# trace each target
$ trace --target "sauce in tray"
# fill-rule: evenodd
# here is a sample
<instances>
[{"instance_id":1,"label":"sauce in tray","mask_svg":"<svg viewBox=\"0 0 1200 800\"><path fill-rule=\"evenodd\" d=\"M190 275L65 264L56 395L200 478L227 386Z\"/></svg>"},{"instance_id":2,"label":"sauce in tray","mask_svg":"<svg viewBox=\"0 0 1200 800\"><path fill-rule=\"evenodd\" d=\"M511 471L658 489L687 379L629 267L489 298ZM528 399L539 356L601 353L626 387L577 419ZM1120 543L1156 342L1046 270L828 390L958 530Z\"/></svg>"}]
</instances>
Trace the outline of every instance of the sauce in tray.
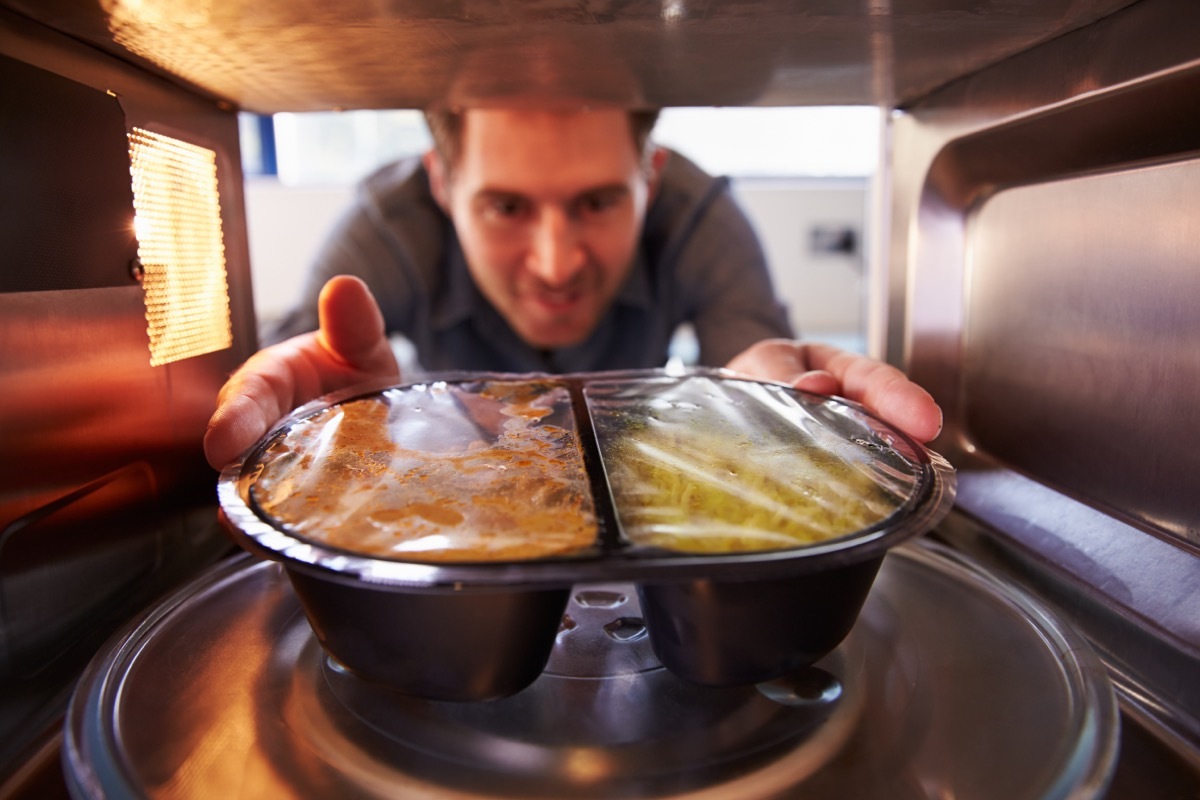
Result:
<instances>
[{"instance_id":1,"label":"sauce in tray","mask_svg":"<svg viewBox=\"0 0 1200 800\"><path fill-rule=\"evenodd\" d=\"M423 561L495 561L532 559L580 553L595 544L597 522L577 432L573 425L566 388L550 383L496 381L462 386L439 384L409 387L335 405L293 425L264 451L252 492L260 510L276 523L307 539L365 555Z\"/></svg>"}]
</instances>

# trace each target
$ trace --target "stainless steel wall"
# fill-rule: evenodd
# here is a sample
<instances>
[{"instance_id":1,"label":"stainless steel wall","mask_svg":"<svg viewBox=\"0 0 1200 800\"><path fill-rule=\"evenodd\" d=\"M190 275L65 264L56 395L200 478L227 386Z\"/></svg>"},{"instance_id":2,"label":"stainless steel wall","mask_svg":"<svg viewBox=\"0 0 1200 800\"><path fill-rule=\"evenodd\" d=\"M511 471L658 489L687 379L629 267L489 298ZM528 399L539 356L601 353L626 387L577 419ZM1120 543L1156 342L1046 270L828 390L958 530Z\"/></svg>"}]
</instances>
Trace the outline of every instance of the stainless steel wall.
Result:
<instances>
[{"instance_id":1,"label":"stainless steel wall","mask_svg":"<svg viewBox=\"0 0 1200 800\"><path fill-rule=\"evenodd\" d=\"M1200 469L1200 312L1200 37L1200 7L1184 2L1148 0L950 85L897 114L894 124L894 195L888 323L890 356L935 393L947 413L946 430L936 444L960 469L958 513L945 535L1034 586L1068 613L1097 643L1117 678L1128 710L1154 720L1165 736L1200 742L1200 493L1194 484Z\"/></svg>"},{"instance_id":2,"label":"stainless steel wall","mask_svg":"<svg viewBox=\"0 0 1200 800\"><path fill-rule=\"evenodd\" d=\"M101 641L136 610L229 547L215 520L215 476L204 462L199 443L223 379L255 346L235 114L0 9L0 54L50 78L39 91L42 104L57 103L49 85L88 99L84 109L47 109L91 142L115 117L114 153L119 169L100 168L91 155L70 152L70 135L61 153L34 154L38 141L25 139L26 152L5 151L0 180L8 197L0 282L0 584L0 782L53 732L75 678ZM234 347L159 367L150 366L145 292L130 268L131 215L101 215L89 204L77 218L125 226L118 236L92 236L88 247L59 247L58 242L85 240L69 213L55 218L43 209L83 207L96 197L131 193L125 129L136 126L181 136L216 151ZM30 184L17 188L18 165L37 158L44 168ZM38 193L53 197L53 203L36 203ZM25 117L4 120L15 128Z\"/></svg>"}]
</instances>

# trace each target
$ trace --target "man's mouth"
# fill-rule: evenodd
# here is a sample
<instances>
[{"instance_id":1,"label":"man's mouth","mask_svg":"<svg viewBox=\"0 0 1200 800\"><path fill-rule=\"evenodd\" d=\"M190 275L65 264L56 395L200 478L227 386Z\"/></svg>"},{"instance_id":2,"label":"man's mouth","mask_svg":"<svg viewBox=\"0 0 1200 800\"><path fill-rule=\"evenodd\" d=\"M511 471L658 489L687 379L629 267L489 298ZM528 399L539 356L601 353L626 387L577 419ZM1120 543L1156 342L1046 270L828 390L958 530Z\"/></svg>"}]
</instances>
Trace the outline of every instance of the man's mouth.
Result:
<instances>
[{"instance_id":1,"label":"man's mouth","mask_svg":"<svg viewBox=\"0 0 1200 800\"><path fill-rule=\"evenodd\" d=\"M530 298L539 306L548 312L554 314L560 314L575 311L584 299L585 293L578 288L555 290L543 288L530 293Z\"/></svg>"}]
</instances>

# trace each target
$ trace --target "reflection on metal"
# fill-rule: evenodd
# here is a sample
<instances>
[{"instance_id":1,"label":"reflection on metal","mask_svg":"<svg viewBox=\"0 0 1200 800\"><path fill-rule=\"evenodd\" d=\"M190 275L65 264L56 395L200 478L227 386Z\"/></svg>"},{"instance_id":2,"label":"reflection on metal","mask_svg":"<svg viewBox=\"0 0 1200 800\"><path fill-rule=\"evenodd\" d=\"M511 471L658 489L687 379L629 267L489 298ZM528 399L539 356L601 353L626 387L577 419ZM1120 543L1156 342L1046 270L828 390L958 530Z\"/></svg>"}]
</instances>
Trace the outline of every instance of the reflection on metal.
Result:
<instances>
[{"instance_id":1,"label":"reflection on metal","mask_svg":"<svg viewBox=\"0 0 1200 800\"><path fill-rule=\"evenodd\" d=\"M617 606L568 606L578 625L560 636L545 672L527 690L486 704L427 701L363 681L326 657L278 565L244 557L227 561L139 620L126 639L108 644L82 678L67 724L64 762L70 786L108 797L453 797L462 800L500 797L649 798L704 800L800 797L815 800L967 797L976 800L1101 796L1113 770L1118 722L1114 695L1097 658L1080 636L1021 593L982 574L974 563L918 540L892 551L851 635L812 670L760 685L713 688L686 683L658 665L648 640L613 641L602 629L615 616L640 614L632 586L611 585L628 599Z\"/></svg>"},{"instance_id":2,"label":"reflection on metal","mask_svg":"<svg viewBox=\"0 0 1200 800\"><path fill-rule=\"evenodd\" d=\"M124 115L117 101L80 83L0 54L0 254L0 293L129 286L128 265L137 251L130 224L133 215Z\"/></svg>"},{"instance_id":3,"label":"reflection on metal","mask_svg":"<svg viewBox=\"0 0 1200 800\"><path fill-rule=\"evenodd\" d=\"M1200 200L1200 44L1200 5L1174 0L1147 0L1091 26L1086 33L1062 37L932 94L896 119L892 257L891 356L932 392L946 411L946 428L935 446L959 468L958 513L942 534L1066 609L1103 652L1132 709L1178 740L1200 774L1200 572L1200 509L1194 486L1200 463L1193 432L1200 429L1200 321L1192 301L1200 292L1194 211ZM1154 42L1131 55L1127 42Z\"/></svg>"},{"instance_id":4,"label":"reflection on metal","mask_svg":"<svg viewBox=\"0 0 1200 800\"><path fill-rule=\"evenodd\" d=\"M53 667L53 662L76 644L119 593L128 593L133 582L143 578L160 559L161 535L147 527L148 514L137 504L145 497L157 498L154 475L145 463L133 463L7 523L0 531L0 676L32 676ZM102 536L112 547L96 549L95 541ZM55 590L65 582L77 589L70 592Z\"/></svg>"},{"instance_id":5,"label":"reflection on metal","mask_svg":"<svg viewBox=\"0 0 1200 800\"><path fill-rule=\"evenodd\" d=\"M146 295L146 311L152 366L157 366L232 346L230 311L214 152L179 140L136 128L129 134L139 255Z\"/></svg>"},{"instance_id":6,"label":"reflection on metal","mask_svg":"<svg viewBox=\"0 0 1200 800\"><path fill-rule=\"evenodd\" d=\"M4 8L0 10L0 54L25 68L0 77L0 95L34 95L30 114L3 115L3 126L37 123L40 133L12 129L22 146L3 153L0 180L17 203L3 214L22 246L4 247L0 306L0 565L0 796L9 797L10 778L30 763L30 754L51 752L71 686L98 646L134 612L230 548L215 520L212 471L203 460L200 443L220 384L255 347L234 115L86 45L59 35ZM145 294L130 266L137 254L128 134L130 126L178 132L216 152L235 346L155 368L149 364ZM29 182L11 184L26 169Z\"/></svg>"},{"instance_id":7,"label":"reflection on metal","mask_svg":"<svg viewBox=\"0 0 1200 800\"><path fill-rule=\"evenodd\" d=\"M535 3L497 3L492 0L329 3L315 0L115 0L87 4L68 0L0 0L0 4L123 58L176 77L209 95L259 113L501 102L525 99L660 106L761 105L903 105L935 88L1034 45L1086 25L1130 4L1130 0L1057 0L999 3L976 0L924 0L920 3L765 0L720 3L683 0L545 0Z\"/></svg>"},{"instance_id":8,"label":"reflection on metal","mask_svg":"<svg viewBox=\"0 0 1200 800\"><path fill-rule=\"evenodd\" d=\"M1097 505L1111 509L1150 528L1200 545L1196 476L1200 468L1196 437L1184 431L1200 431L1200 406L1193 401L1200 384L1200 321L1194 300L1200 295L1200 255L1197 251L1195 209L1200 208L1200 159L1171 164L1117 169L1111 172L1006 189L984 202L972 218L970 244L974 252L966 303L968 342L961 371L963 423L975 446Z\"/></svg>"}]
</instances>

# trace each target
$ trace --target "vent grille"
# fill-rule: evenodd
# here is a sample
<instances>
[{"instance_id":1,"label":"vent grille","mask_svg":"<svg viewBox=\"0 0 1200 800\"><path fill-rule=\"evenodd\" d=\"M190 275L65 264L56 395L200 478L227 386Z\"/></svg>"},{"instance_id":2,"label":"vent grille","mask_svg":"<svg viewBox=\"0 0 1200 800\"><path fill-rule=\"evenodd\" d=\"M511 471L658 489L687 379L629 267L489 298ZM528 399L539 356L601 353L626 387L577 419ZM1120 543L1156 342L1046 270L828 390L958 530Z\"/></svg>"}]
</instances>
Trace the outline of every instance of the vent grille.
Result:
<instances>
[{"instance_id":1,"label":"vent grille","mask_svg":"<svg viewBox=\"0 0 1200 800\"><path fill-rule=\"evenodd\" d=\"M216 171L216 154L211 150L135 127L129 135L138 254L142 266L151 366L158 366L230 347L232 343L231 317Z\"/></svg>"}]
</instances>

